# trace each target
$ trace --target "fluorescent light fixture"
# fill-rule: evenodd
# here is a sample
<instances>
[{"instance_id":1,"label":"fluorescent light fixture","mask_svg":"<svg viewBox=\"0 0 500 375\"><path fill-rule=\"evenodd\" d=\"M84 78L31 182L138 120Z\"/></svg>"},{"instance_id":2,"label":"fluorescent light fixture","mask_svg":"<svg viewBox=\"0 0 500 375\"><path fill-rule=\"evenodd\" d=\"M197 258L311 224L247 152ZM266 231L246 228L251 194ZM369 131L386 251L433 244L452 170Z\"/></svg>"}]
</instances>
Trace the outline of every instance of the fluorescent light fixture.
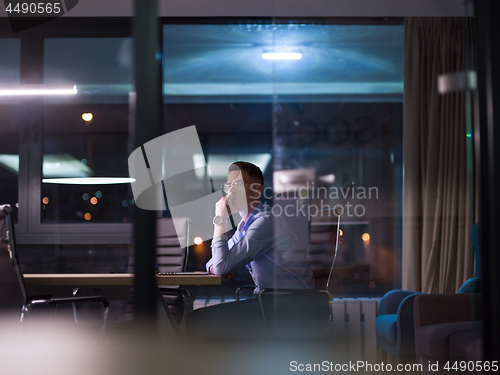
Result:
<instances>
[{"instance_id":1,"label":"fluorescent light fixture","mask_svg":"<svg viewBox=\"0 0 500 375\"><path fill-rule=\"evenodd\" d=\"M87 177L92 176L93 172L91 168L81 162L82 161L69 154L44 154L43 161L42 172L44 178L53 178L60 177L64 178ZM19 171L19 155L9 154L0 154L0 167L3 167L17 175Z\"/></svg>"},{"instance_id":2,"label":"fluorescent light fixture","mask_svg":"<svg viewBox=\"0 0 500 375\"><path fill-rule=\"evenodd\" d=\"M0 96L16 96L23 95L21 96L40 95L70 95L77 94L77 89L76 85L60 85L38 84L21 84L19 85L0 85Z\"/></svg>"},{"instance_id":3,"label":"fluorescent light fixture","mask_svg":"<svg viewBox=\"0 0 500 375\"><path fill-rule=\"evenodd\" d=\"M42 179L42 183L61 184L86 185L97 185L118 184L131 183L137 181L133 178L111 177L85 177L81 178L62 178Z\"/></svg>"},{"instance_id":4,"label":"fluorescent light fixture","mask_svg":"<svg viewBox=\"0 0 500 375\"><path fill-rule=\"evenodd\" d=\"M12 172L17 174L19 169L19 155L9 154L3 154L1 155L0 156L0 167L3 167Z\"/></svg>"},{"instance_id":5,"label":"fluorescent light fixture","mask_svg":"<svg viewBox=\"0 0 500 375\"><path fill-rule=\"evenodd\" d=\"M266 60L298 60L302 58L302 53L300 52L263 52L262 54L262 58Z\"/></svg>"}]
</instances>

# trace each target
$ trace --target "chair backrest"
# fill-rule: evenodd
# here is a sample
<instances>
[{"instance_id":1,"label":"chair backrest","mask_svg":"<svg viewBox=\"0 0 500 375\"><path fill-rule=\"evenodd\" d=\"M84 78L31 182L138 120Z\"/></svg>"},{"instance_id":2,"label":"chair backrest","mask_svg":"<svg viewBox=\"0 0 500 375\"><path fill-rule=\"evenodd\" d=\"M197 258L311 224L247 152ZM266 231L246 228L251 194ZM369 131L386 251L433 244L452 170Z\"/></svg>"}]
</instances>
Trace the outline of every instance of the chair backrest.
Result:
<instances>
[{"instance_id":1,"label":"chair backrest","mask_svg":"<svg viewBox=\"0 0 500 375\"><path fill-rule=\"evenodd\" d=\"M0 308L5 309L19 309L27 300L27 294L23 278L17 257L15 237L14 227L11 214L13 208L7 204L5 205L0 205Z\"/></svg>"},{"instance_id":2,"label":"chair backrest","mask_svg":"<svg viewBox=\"0 0 500 375\"><path fill-rule=\"evenodd\" d=\"M157 223L156 240L156 261L159 272L181 272L186 271L188 254L187 247L181 247L172 218L164 217L158 217L156 223ZM131 253L129 264L128 271L132 273L134 272L134 255ZM184 233L187 233L187 222L185 218L183 218L186 227ZM174 220L182 220L177 218Z\"/></svg>"},{"instance_id":3,"label":"chair backrest","mask_svg":"<svg viewBox=\"0 0 500 375\"><path fill-rule=\"evenodd\" d=\"M181 272L186 271L188 251L188 247L181 247L172 218L161 217L157 219L157 238L156 259L159 271L162 272ZM174 219L177 220L183 220L185 228L184 233L187 233L187 222L185 218Z\"/></svg>"}]
</instances>

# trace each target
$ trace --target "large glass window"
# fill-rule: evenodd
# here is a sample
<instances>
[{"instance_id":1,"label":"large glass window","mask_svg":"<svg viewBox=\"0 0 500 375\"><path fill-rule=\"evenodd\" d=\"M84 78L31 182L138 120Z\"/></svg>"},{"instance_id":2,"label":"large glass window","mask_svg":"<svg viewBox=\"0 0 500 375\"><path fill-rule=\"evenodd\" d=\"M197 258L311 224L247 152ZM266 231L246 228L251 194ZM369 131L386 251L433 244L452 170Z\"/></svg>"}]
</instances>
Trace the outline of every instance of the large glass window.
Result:
<instances>
[{"instance_id":1,"label":"large glass window","mask_svg":"<svg viewBox=\"0 0 500 375\"><path fill-rule=\"evenodd\" d=\"M41 223L126 223L131 221L131 208L133 200L130 194L127 163L129 151L129 93L133 91L132 40L128 38L55 38L44 40L44 84L76 84L79 94L65 97L48 97L44 98L43 137L43 159L41 201Z\"/></svg>"},{"instance_id":2,"label":"large glass window","mask_svg":"<svg viewBox=\"0 0 500 375\"><path fill-rule=\"evenodd\" d=\"M262 168L265 180L263 201L272 206L280 203L280 199L306 199L310 209L307 259L313 269L317 288L324 288L335 248L336 218L332 208L340 208L343 236L330 286L331 292L347 294L380 294L400 284L402 187L403 26L397 24L345 25L298 23L253 23L243 24L163 25L164 71L165 132L196 125L207 163L228 163L238 160L253 162ZM201 267L211 257L210 240L196 247L194 264ZM210 175L216 190L226 179L227 169L218 170Z\"/></svg>"},{"instance_id":3,"label":"large glass window","mask_svg":"<svg viewBox=\"0 0 500 375\"><path fill-rule=\"evenodd\" d=\"M12 207L17 208L19 203L19 191L18 187L19 179L19 137L21 125L18 97L6 96L0 96L0 198L1 196L0 204L4 204L9 203ZM20 83L20 40L12 38L0 39L0 85L12 85ZM14 217L17 223L18 210L14 208Z\"/></svg>"}]
</instances>

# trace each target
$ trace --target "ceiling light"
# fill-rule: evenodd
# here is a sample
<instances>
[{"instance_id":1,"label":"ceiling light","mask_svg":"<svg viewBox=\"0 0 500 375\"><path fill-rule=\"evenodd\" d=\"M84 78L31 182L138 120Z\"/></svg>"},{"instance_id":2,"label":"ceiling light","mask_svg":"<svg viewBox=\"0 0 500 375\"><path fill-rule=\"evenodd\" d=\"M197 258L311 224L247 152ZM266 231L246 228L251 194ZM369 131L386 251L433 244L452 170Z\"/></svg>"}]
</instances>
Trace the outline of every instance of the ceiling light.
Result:
<instances>
[{"instance_id":1,"label":"ceiling light","mask_svg":"<svg viewBox=\"0 0 500 375\"><path fill-rule=\"evenodd\" d=\"M87 122L90 122L93 118L93 114L91 113L83 113L82 115L82 119Z\"/></svg>"},{"instance_id":2,"label":"ceiling light","mask_svg":"<svg viewBox=\"0 0 500 375\"><path fill-rule=\"evenodd\" d=\"M95 185L116 184L131 183L137 181L133 178L108 177L86 177L82 178L60 178L42 179L42 183L63 184L86 185Z\"/></svg>"},{"instance_id":3,"label":"ceiling light","mask_svg":"<svg viewBox=\"0 0 500 375\"><path fill-rule=\"evenodd\" d=\"M262 58L268 60L298 60L302 58L302 53L297 51L295 52L263 52L262 54Z\"/></svg>"},{"instance_id":4,"label":"ceiling light","mask_svg":"<svg viewBox=\"0 0 500 375\"><path fill-rule=\"evenodd\" d=\"M18 85L0 85L0 96L39 95L71 95L77 93L77 89L76 85L57 85L35 84L22 84Z\"/></svg>"}]
</instances>

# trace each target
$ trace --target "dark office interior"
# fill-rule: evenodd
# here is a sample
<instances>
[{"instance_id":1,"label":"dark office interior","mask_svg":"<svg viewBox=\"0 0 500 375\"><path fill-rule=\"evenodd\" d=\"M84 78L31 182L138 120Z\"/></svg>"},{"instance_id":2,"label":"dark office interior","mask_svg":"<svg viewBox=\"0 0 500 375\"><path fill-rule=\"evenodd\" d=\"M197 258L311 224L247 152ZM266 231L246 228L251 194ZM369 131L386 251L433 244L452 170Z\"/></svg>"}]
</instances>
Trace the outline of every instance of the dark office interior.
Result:
<instances>
[{"instance_id":1,"label":"dark office interior","mask_svg":"<svg viewBox=\"0 0 500 375\"><path fill-rule=\"evenodd\" d=\"M67 15L53 19L0 17L0 290L1 349L6 374L58 374L71 365L79 373L286 373L300 371L350 372L375 373L496 373L500 354L498 315L497 195L499 178L496 126L500 87L495 16L500 9L494 1L474 1L451 5L441 0L426 11L410 7L355 10L303 2L286 12L276 1L272 11L257 3L255 12L241 5L225 13L202 5L198 11L179 6L169 15L162 1L131 2L129 15L107 9L98 18L90 5L64 3ZM257 165L264 175L259 200L271 217L272 249L266 256L275 263L274 286L259 287L254 257L222 275L209 268L219 239L213 202L235 190L229 166L237 160ZM251 233L240 210L225 221L229 249ZM301 289L279 286L280 271L297 272L301 264L311 281ZM241 309L240 323L233 323L228 306L248 306L248 326ZM164 142L157 155L152 151L153 140ZM194 332L201 322L214 329ZM25 356L33 355L33 363L22 363ZM228 323L217 321L217 310Z\"/></svg>"}]
</instances>

